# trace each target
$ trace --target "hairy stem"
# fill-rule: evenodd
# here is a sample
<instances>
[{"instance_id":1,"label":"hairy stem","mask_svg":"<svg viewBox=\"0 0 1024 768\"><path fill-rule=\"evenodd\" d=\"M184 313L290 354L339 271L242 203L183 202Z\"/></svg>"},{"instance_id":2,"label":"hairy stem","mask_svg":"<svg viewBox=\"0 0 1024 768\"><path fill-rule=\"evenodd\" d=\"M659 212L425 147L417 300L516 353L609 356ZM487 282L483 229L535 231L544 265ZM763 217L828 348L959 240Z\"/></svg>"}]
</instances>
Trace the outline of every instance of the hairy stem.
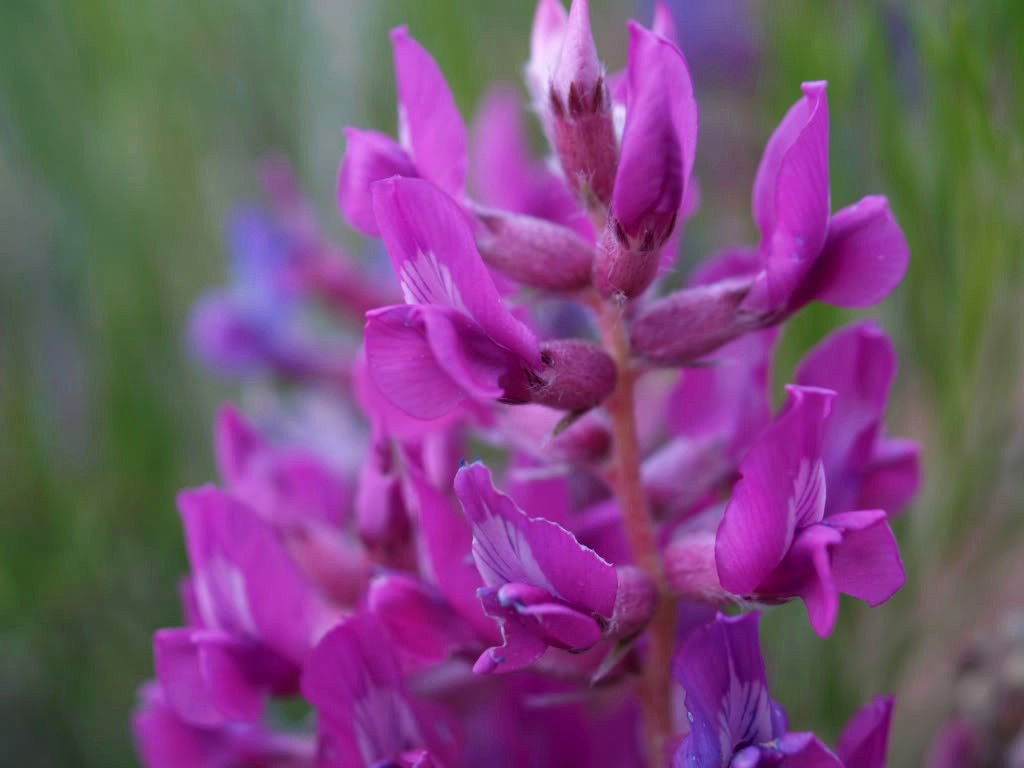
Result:
<instances>
[{"instance_id":1,"label":"hairy stem","mask_svg":"<svg viewBox=\"0 0 1024 768\"><path fill-rule=\"evenodd\" d=\"M640 473L640 456L635 415L634 372L631 366L629 343L623 317L623 307L613 301L600 303L598 313L599 327L606 350L616 362L618 378L615 391L606 403L613 427L615 491L636 565L644 570L658 587L658 603L649 628L647 656L640 690L649 766L664 765L672 732L671 703L671 664L674 647L676 615L674 598L667 589L658 548L656 528L648 511Z\"/></svg>"}]
</instances>

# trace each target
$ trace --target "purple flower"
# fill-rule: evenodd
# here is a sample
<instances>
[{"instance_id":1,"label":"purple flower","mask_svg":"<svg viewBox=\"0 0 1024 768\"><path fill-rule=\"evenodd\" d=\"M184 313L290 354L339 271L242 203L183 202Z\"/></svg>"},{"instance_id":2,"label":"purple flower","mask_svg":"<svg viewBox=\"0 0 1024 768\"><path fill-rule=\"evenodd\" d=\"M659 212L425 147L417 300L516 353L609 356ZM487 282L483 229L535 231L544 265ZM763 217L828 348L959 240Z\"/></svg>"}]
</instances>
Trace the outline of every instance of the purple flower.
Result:
<instances>
[{"instance_id":1,"label":"purple flower","mask_svg":"<svg viewBox=\"0 0 1024 768\"><path fill-rule=\"evenodd\" d=\"M877 606L890 598L903 584L905 576L897 545L883 510L845 511L825 515L826 478L822 452L822 435L835 393L828 390L791 386L787 388L789 398L778 418L759 435L740 467L742 478L734 489L719 526L715 544L715 565L723 588L734 595L770 603L798 596L805 602L814 630L824 637L831 633L838 610L838 594L845 593Z\"/></svg>"},{"instance_id":2,"label":"purple flower","mask_svg":"<svg viewBox=\"0 0 1024 768\"><path fill-rule=\"evenodd\" d=\"M409 35L406 27L398 27L391 32L398 95L399 143L381 133L350 128L345 129L348 143L339 173L337 196L339 206L346 220L357 230L371 236L379 235L370 189L373 182L395 176L420 176L434 183L458 200L464 195L468 166L467 131L442 72L430 54Z\"/></svg>"},{"instance_id":3,"label":"purple flower","mask_svg":"<svg viewBox=\"0 0 1024 768\"><path fill-rule=\"evenodd\" d=\"M384 765L405 768L442 768L446 765L457 765L458 742L447 718L428 711L407 694L401 667L382 626L372 614L362 613L349 618L325 635L310 655L303 671L301 692L318 711L318 767L323 768L367 768Z\"/></svg>"},{"instance_id":4,"label":"purple flower","mask_svg":"<svg viewBox=\"0 0 1024 768\"><path fill-rule=\"evenodd\" d=\"M634 568L617 568L588 548L581 545L569 531L549 520L528 517L511 499L495 490L489 470L479 462L461 469L455 479L455 490L473 530L473 557L485 586L479 593L485 612L501 624L503 646L489 649L477 662L474 670L480 673L510 672L534 662L549 647L580 651L596 645L605 635L627 635L640 629L653 611L653 586Z\"/></svg>"},{"instance_id":5,"label":"purple flower","mask_svg":"<svg viewBox=\"0 0 1024 768\"><path fill-rule=\"evenodd\" d=\"M897 286L906 271L909 255L908 245L884 197L870 196L830 216L828 156L828 109L824 82L804 83L804 98L791 108L768 142L753 187L753 213L762 237L756 256L749 254L745 271L720 283L678 292L648 306L634 320L631 336L635 354L657 364L685 364L695 361L731 339L756 328L776 324L813 300L845 308L864 308L880 302Z\"/></svg>"},{"instance_id":6,"label":"purple flower","mask_svg":"<svg viewBox=\"0 0 1024 768\"><path fill-rule=\"evenodd\" d=\"M141 703L133 718L133 728L138 751L146 768L309 768L315 765L313 743L302 736L271 732L259 724L201 727L182 720L168 703L160 685L151 682L144 685L140 692Z\"/></svg>"},{"instance_id":7,"label":"purple flower","mask_svg":"<svg viewBox=\"0 0 1024 768\"><path fill-rule=\"evenodd\" d=\"M366 349L369 376L386 399L415 419L438 419L467 401L536 402L570 410L584 410L604 400L614 387L615 368L608 357L596 347L580 340L552 341L542 346L532 331L507 309L477 251L465 215L454 201L428 182L409 179L390 179L374 186L375 214L408 304L383 308L367 314Z\"/></svg>"},{"instance_id":8,"label":"purple flower","mask_svg":"<svg viewBox=\"0 0 1024 768\"><path fill-rule=\"evenodd\" d=\"M181 493L179 499L191 569L190 596L198 626L161 630L153 637L157 674L168 702L183 720L208 727L235 720L254 721L260 716L266 694L294 691L300 666L317 637L333 616L294 562L274 530L241 501L212 487Z\"/></svg>"},{"instance_id":9,"label":"purple flower","mask_svg":"<svg viewBox=\"0 0 1024 768\"><path fill-rule=\"evenodd\" d=\"M687 191L695 157L698 127L697 107L685 59L673 43L635 23L631 23L629 59L626 76L626 118L608 225L602 237L594 272L595 287L605 296L621 293L630 298L638 296L651 284L658 271L661 249L675 228Z\"/></svg>"},{"instance_id":10,"label":"purple flower","mask_svg":"<svg viewBox=\"0 0 1024 768\"><path fill-rule=\"evenodd\" d=\"M891 515L901 511L916 493L920 479L918 447L913 441L884 437L883 423L890 389L897 370L897 359L892 343L880 328L872 322L863 322L842 329L823 341L807 355L797 371L795 380L798 385L832 389L837 393L823 435L823 459L827 483L826 515L851 509L881 508Z\"/></svg>"},{"instance_id":11,"label":"purple flower","mask_svg":"<svg viewBox=\"0 0 1024 768\"><path fill-rule=\"evenodd\" d=\"M686 691L685 704L690 724L690 732L681 745L673 763L678 768L884 768L891 711L891 699L879 699L857 714L841 738L839 747L834 753L810 732L788 732L785 713L770 697L765 669L758 638L759 614L749 614L734 618L721 616L692 633L678 654L674 667L676 678Z\"/></svg>"}]
</instances>

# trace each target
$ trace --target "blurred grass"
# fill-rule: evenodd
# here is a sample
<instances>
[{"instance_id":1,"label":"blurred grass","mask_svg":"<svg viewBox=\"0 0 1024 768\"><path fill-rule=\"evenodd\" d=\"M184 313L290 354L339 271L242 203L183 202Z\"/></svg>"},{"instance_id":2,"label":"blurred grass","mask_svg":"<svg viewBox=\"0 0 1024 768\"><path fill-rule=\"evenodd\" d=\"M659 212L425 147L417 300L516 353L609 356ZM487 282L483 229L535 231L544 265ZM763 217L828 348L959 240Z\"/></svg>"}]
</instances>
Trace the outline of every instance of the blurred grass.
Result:
<instances>
[{"instance_id":1,"label":"blurred grass","mask_svg":"<svg viewBox=\"0 0 1024 768\"><path fill-rule=\"evenodd\" d=\"M118 767L135 764L127 724L137 682L150 673L149 632L178 619L174 583L185 566L173 494L212 476L208 423L216 399L231 392L187 361L181 339L189 303L223 274L220 223L233 201L255 195L255 161L279 150L293 157L325 217L339 234L331 191L345 122L391 131L395 118L387 28L403 21L434 52L468 115L489 80L516 80L527 51L531 3L297 1L11 0L0 5L0 539L0 751L17 765ZM1024 7L1009 0L845 3L752 3L762 48L750 88L719 109L720 72L697 85L706 118L699 169L706 202L688 237L687 260L702 257L723 228L749 238L748 194L760 145L797 93L800 80L828 78L832 124L833 197L837 208L871 191L887 193L914 249L910 275L879 313L900 347L902 366L891 418L892 433L913 435L925 443L928 489L899 527L911 578L906 592L880 612L845 604L840 629L828 643L813 638L796 605L772 613L766 623L776 692L799 724L833 733L866 694L895 690L903 695L893 765L911 765L943 710L952 657L966 630L991 618L1005 597L995 589L1022 550L1021 360L1024 194ZM816 306L788 328L778 366L781 381L805 349L847 316ZM632 5L594 2L598 40L608 62L622 62L625 42L618 27ZM739 179L714 169L741 156Z\"/></svg>"}]
</instances>

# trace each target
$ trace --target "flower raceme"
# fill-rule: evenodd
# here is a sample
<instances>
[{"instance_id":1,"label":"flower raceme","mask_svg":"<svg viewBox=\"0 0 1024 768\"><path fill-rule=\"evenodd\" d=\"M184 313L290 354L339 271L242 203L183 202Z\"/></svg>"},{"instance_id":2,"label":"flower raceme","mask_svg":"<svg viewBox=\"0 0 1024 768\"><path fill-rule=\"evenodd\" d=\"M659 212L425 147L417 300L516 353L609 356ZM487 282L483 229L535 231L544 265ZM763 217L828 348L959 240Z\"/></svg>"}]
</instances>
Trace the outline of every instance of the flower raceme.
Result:
<instances>
[{"instance_id":1,"label":"flower raceme","mask_svg":"<svg viewBox=\"0 0 1024 768\"><path fill-rule=\"evenodd\" d=\"M143 687L134 724L142 761L155 768L466 768L500 766L881 768L885 763L893 701L879 697L854 717L834 750L807 731L791 731L782 707L771 699L753 611L800 598L818 635L832 633L843 593L880 606L903 585L904 571L890 520L909 505L921 481L915 443L888 435L884 418L898 365L894 345L871 320L848 326L822 341L793 372L785 404L772 415L773 352L787 320L812 300L855 309L876 304L896 286L906 269L908 248L884 198L870 197L832 214L828 178L828 110L825 83L809 83L769 140L752 189L758 246L730 246L696 270L682 290L666 293L662 277L675 260L684 220L696 212L697 102L669 8L657 2L652 27L630 22L625 68L606 72L592 31L587 1L539 0L530 37L525 87L551 157L532 157L519 95L504 85L490 92L470 132L436 61L403 27L391 33L398 101L396 134L348 128L336 195L342 218L374 242L367 266L327 241L286 166L274 162L264 175L271 206L235 218L231 283L196 307L191 336L202 361L247 382L247 408L223 407L216 420L215 445L221 484L184 492L178 497L191 570L182 590L184 625L154 635L156 679ZM278 707L286 699L304 701L308 716Z\"/></svg>"}]
</instances>

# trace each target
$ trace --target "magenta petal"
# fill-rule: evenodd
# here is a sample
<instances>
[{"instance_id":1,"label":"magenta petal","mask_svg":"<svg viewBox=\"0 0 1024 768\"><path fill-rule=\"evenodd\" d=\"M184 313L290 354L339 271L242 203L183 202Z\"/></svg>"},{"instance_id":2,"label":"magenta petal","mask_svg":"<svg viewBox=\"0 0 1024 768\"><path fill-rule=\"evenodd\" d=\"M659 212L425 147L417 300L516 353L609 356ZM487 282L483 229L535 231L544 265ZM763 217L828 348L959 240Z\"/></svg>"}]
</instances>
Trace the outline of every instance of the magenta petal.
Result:
<instances>
[{"instance_id":1,"label":"magenta petal","mask_svg":"<svg viewBox=\"0 0 1024 768\"><path fill-rule=\"evenodd\" d=\"M825 500L824 472L820 458L822 429L833 395L830 391L790 386L787 390L790 398L782 413L755 441L740 468L742 478L736 485L719 527L716 542L716 561L722 585L735 595L751 594L784 558L799 527L816 522L823 516Z\"/></svg>"},{"instance_id":2,"label":"magenta petal","mask_svg":"<svg viewBox=\"0 0 1024 768\"><path fill-rule=\"evenodd\" d=\"M505 307L492 278L477 251L467 216L452 199L428 182L411 179L391 179L374 184L374 206L381 232L408 304L444 306L458 310L473 318L495 342L522 357L530 367L541 368L540 353L536 336Z\"/></svg>"},{"instance_id":3,"label":"magenta petal","mask_svg":"<svg viewBox=\"0 0 1024 768\"><path fill-rule=\"evenodd\" d=\"M837 393L825 430L823 447L828 489L828 513L849 511L853 507L859 490L863 472L871 460L883 422L891 384L896 374L897 360L892 343L880 328L872 322L854 324L835 333L813 348L795 373L798 385L828 388Z\"/></svg>"},{"instance_id":4,"label":"magenta petal","mask_svg":"<svg viewBox=\"0 0 1024 768\"><path fill-rule=\"evenodd\" d=\"M438 419L451 412L468 398L468 393L457 384L439 362L429 341L421 307L394 306L368 312L365 330L367 371L374 387L392 404L410 416L424 420ZM494 389L493 396L500 394L500 390Z\"/></svg>"},{"instance_id":5,"label":"magenta petal","mask_svg":"<svg viewBox=\"0 0 1024 768\"><path fill-rule=\"evenodd\" d=\"M585 650L597 644L602 639L602 630L593 618L564 605L549 602L528 606L518 609L519 614L525 618L534 620L538 625L534 630L540 634L548 645L570 650Z\"/></svg>"},{"instance_id":6,"label":"magenta petal","mask_svg":"<svg viewBox=\"0 0 1024 768\"><path fill-rule=\"evenodd\" d=\"M336 191L339 208L344 218L354 229L368 236L377 236L379 232L373 208L371 186L374 182L394 176L418 176L416 168L406 151L390 137L376 131L366 131L350 127L345 129L346 149L339 171Z\"/></svg>"},{"instance_id":7,"label":"magenta petal","mask_svg":"<svg viewBox=\"0 0 1024 768\"><path fill-rule=\"evenodd\" d=\"M230 487L240 482L246 474L249 464L255 455L264 448L265 443L260 435L248 422L235 406L227 404L220 408L217 417L214 437L216 458L219 474Z\"/></svg>"},{"instance_id":8,"label":"magenta petal","mask_svg":"<svg viewBox=\"0 0 1024 768\"><path fill-rule=\"evenodd\" d=\"M610 618L613 612L617 590L616 569L592 550L579 544L571 533L555 523L544 519L527 517L510 498L495 490L489 469L479 462L460 469L455 480L455 490L473 530L473 555L485 584L497 587L509 582L528 584L543 589L573 607Z\"/></svg>"},{"instance_id":9,"label":"magenta petal","mask_svg":"<svg viewBox=\"0 0 1024 768\"><path fill-rule=\"evenodd\" d=\"M657 246L666 238L678 214L692 169L697 139L697 108L685 59L673 44L635 23L631 23L628 76L628 97L627 114L612 201L612 212L627 234L634 239L643 239L645 229L655 231Z\"/></svg>"},{"instance_id":10,"label":"magenta petal","mask_svg":"<svg viewBox=\"0 0 1024 768\"><path fill-rule=\"evenodd\" d=\"M169 704L182 719L195 725L214 726L232 719L253 720L260 716L259 708L254 712L244 712L241 718L238 710L227 715L219 708L211 695L208 682L201 663L198 644L194 641L195 629L165 629L156 632L153 639L156 674Z\"/></svg>"},{"instance_id":11,"label":"magenta petal","mask_svg":"<svg viewBox=\"0 0 1024 768\"><path fill-rule=\"evenodd\" d=\"M883 439L876 447L872 460L866 470L855 507L868 509L881 508L891 515L898 513L909 504L919 489L921 480L920 451L917 442L901 439Z\"/></svg>"},{"instance_id":12,"label":"magenta petal","mask_svg":"<svg viewBox=\"0 0 1024 768\"><path fill-rule=\"evenodd\" d=\"M832 568L832 553L842 542L842 535L835 529L826 525L813 525L800 532L788 557L769 580L769 584L778 583L778 587L765 585L767 593L777 591L784 595L787 591L786 582L792 579L794 593L799 594L806 606L811 625L819 636L828 637L833 631L839 608L839 591Z\"/></svg>"},{"instance_id":13,"label":"magenta petal","mask_svg":"<svg viewBox=\"0 0 1024 768\"><path fill-rule=\"evenodd\" d=\"M679 47L679 39L677 27L672 11L666 2L659 0L654 5L653 20L651 28L654 33Z\"/></svg>"},{"instance_id":14,"label":"magenta petal","mask_svg":"<svg viewBox=\"0 0 1024 768\"><path fill-rule=\"evenodd\" d=\"M410 746L423 746L416 732L416 722L411 705L405 694L401 670L383 629L375 618L368 614L360 614L350 618L327 634L314 649L303 671L301 692L318 711L321 753L333 756L326 765L339 768L371 764L395 757Z\"/></svg>"},{"instance_id":15,"label":"magenta petal","mask_svg":"<svg viewBox=\"0 0 1024 768\"><path fill-rule=\"evenodd\" d=\"M513 672L524 668L539 658L548 647L546 642L528 627L527 620L520 616L514 607L501 605L496 588L481 588L478 593L480 602L486 615L497 621L501 629L502 645L488 649L478 658L472 670L477 674L489 674Z\"/></svg>"},{"instance_id":16,"label":"magenta petal","mask_svg":"<svg viewBox=\"0 0 1024 768\"><path fill-rule=\"evenodd\" d=\"M812 733L787 733L778 740L776 749L783 757L778 764L780 768L847 768L837 756Z\"/></svg>"},{"instance_id":17,"label":"magenta petal","mask_svg":"<svg viewBox=\"0 0 1024 768\"><path fill-rule=\"evenodd\" d=\"M822 253L795 300L796 305L814 300L845 308L861 308L873 306L883 300L902 280L909 264L909 246L884 197L870 196L836 213L832 218Z\"/></svg>"},{"instance_id":18,"label":"magenta petal","mask_svg":"<svg viewBox=\"0 0 1024 768\"><path fill-rule=\"evenodd\" d=\"M761 654L758 633L759 614L747 614L736 618L718 617L691 634L679 653L674 664L674 675L686 691L685 706L690 715L691 731L681 746L675 765L686 766L729 766L735 749L743 745L767 742L776 737L763 659Z\"/></svg>"},{"instance_id":19,"label":"magenta petal","mask_svg":"<svg viewBox=\"0 0 1024 768\"><path fill-rule=\"evenodd\" d=\"M303 659L325 615L324 608L273 529L246 506L231 496L211 487L180 493L179 500L193 573L193 582L201 614L207 626L259 639L282 656L297 663Z\"/></svg>"},{"instance_id":20,"label":"magenta petal","mask_svg":"<svg viewBox=\"0 0 1024 768\"><path fill-rule=\"evenodd\" d=\"M833 552L831 566L837 589L841 592L863 600L874 606L882 604L894 595L905 583L905 571L900 555L898 544L887 521L886 513L881 510L849 512L831 515L825 520L825 524L842 532L843 541Z\"/></svg>"},{"instance_id":21,"label":"magenta petal","mask_svg":"<svg viewBox=\"0 0 1024 768\"><path fill-rule=\"evenodd\" d=\"M551 133L549 105L549 96L552 76L558 59L568 22L568 15L561 0L539 0L533 20L530 43L530 57L525 70L526 84L535 108L540 116L545 131L550 137Z\"/></svg>"},{"instance_id":22,"label":"magenta petal","mask_svg":"<svg viewBox=\"0 0 1024 768\"><path fill-rule=\"evenodd\" d=\"M877 697L857 712L843 731L836 750L845 768L885 768L894 700L890 697Z\"/></svg>"},{"instance_id":23,"label":"magenta petal","mask_svg":"<svg viewBox=\"0 0 1024 768\"><path fill-rule=\"evenodd\" d=\"M380 619L393 643L405 657L414 661L414 667L429 667L443 662L458 650L479 645L469 628L440 595L411 577L398 574L388 574L377 577L371 582L367 595L367 607Z\"/></svg>"},{"instance_id":24,"label":"magenta petal","mask_svg":"<svg viewBox=\"0 0 1024 768\"><path fill-rule=\"evenodd\" d=\"M765 271L755 284L744 303L745 308L758 313L772 313L784 310L801 281L813 266L823 247L828 230L830 206L828 159L828 110L824 82L803 84L804 98L791 108L769 141L757 173L754 186L754 215L762 235L761 256Z\"/></svg>"},{"instance_id":25,"label":"magenta petal","mask_svg":"<svg viewBox=\"0 0 1024 768\"><path fill-rule=\"evenodd\" d=\"M400 139L412 154L418 172L456 198L461 198L464 192L468 164L466 128L444 76L433 57L409 35L406 28L400 27L391 32L399 105Z\"/></svg>"},{"instance_id":26,"label":"magenta petal","mask_svg":"<svg viewBox=\"0 0 1024 768\"><path fill-rule=\"evenodd\" d=\"M426 569L434 584L458 613L488 642L492 642L498 637L493 624L482 612L477 594L483 583L473 561L471 552L472 536L470 528L452 500L430 485L420 473L413 472L411 478L418 512Z\"/></svg>"}]
</instances>

